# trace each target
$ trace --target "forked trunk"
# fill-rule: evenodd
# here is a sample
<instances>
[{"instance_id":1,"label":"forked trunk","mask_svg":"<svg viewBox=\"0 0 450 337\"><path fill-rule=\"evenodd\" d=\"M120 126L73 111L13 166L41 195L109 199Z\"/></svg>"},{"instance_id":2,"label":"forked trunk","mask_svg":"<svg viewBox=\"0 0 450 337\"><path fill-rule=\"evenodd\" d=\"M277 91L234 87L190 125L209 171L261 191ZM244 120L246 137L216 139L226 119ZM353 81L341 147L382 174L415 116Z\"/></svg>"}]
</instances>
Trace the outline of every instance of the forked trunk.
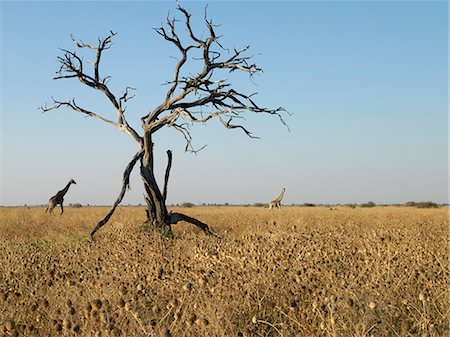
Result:
<instances>
[{"instance_id":1,"label":"forked trunk","mask_svg":"<svg viewBox=\"0 0 450 337\"><path fill-rule=\"evenodd\" d=\"M180 213L169 213L166 206L167 189L172 160L172 154L170 150L167 151L168 158L168 162L165 175L164 186L162 194L155 178L153 167L153 144L151 140L151 133L146 131L144 139L144 147L139 151L135 155L126 168L123 177L123 183L121 191L117 199L108 213L95 227L90 234L90 240L93 241L93 236L100 228L106 224L125 195L126 189L129 185L130 174L137 161L140 161L141 177L143 181L145 190L145 197L147 205L146 214L147 212L147 222L153 227L161 231L165 236L172 236L171 224L176 224L180 221L184 221L192 224L203 230L206 234L218 236L209 230L209 226L199 220Z\"/></svg>"},{"instance_id":2,"label":"forked trunk","mask_svg":"<svg viewBox=\"0 0 450 337\"><path fill-rule=\"evenodd\" d=\"M165 201L162 195L156 182L152 171L141 162L141 176L144 184L145 190L145 196L147 207L146 211L147 217L147 222L154 227L162 230L163 233L170 235L171 233L171 229L169 215L165 203Z\"/></svg>"},{"instance_id":3,"label":"forked trunk","mask_svg":"<svg viewBox=\"0 0 450 337\"><path fill-rule=\"evenodd\" d=\"M146 212L147 216L147 220L150 225L161 230L165 235L172 235L170 219L165 203L165 196L161 191L157 183L154 175L153 145L150 132L146 132L144 139L144 155L141 159L141 177L143 181L145 190L145 198L147 206Z\"/></svg>"}]
</instances>

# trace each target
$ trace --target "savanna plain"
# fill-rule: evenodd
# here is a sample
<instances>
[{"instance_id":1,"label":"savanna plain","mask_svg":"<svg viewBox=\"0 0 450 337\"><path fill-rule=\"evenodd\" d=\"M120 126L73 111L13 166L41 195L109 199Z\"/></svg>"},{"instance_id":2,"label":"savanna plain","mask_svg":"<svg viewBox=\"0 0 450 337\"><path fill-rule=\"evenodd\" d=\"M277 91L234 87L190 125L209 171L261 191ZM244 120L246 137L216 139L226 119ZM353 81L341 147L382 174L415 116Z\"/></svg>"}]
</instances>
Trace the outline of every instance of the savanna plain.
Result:
<instances>
[{"instance_id":1,"label":"savanna plain","mask_svg":"<svg viewBox=\"0 0 450 337\"><path fill-rule=\"evenodd\" d=\"M44 214L44 208L0 208L0 336L325 336L449 336L448 246L449 208L421 209L410 207L301 207L293 206L269 212L265 207L198 207L175 209L206 222L220 237L208 236L189 224L174 225L174 238L168 238L142 224L146 215L141 207L120 207L107 225L98 232L94 243L87 241L87 234L106 212L108 208L96 207L66 208L63 216L57 209L53 215Z\"/></svg>"}]
</instances>

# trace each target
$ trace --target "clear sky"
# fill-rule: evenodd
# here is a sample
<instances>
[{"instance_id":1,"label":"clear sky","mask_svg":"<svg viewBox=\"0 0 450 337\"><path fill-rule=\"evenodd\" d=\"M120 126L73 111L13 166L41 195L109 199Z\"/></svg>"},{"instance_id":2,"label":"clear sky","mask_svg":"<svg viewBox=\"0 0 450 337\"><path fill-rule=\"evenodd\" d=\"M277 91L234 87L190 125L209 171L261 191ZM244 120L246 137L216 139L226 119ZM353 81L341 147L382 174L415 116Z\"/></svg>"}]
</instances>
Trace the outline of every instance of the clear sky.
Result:
<instances>
[{"instance_id":1,"label":"clear sky","mask_svg":"<svg viewBox=\"0 0 450 337\"><path fill-rule=\"evenodd\" d=\"M182 136L171 129L160 132L155 140L157 175L162 178L166 163L165 151L172 148L174 156L168 196L168 203L250 203L270 201L286 188L285 203L339 203L362 202L391 203L429 200L448 203L448 3L443 1L352 1L229 2L211 1L208 6L209 17L222 26L217 28L225 47L242 47L250 43L254 61L265 70L251 82L247 76L229 78L239 90L249 93L257 91L256 101L261 105L273 108L282 105L293 115L285 117L291 132L271 116L248 116L243 123L262 139L251 139L237 130L226 130L216 122L192 127L194 146L208 146L196 155L185 153ZM128 120L140 129L139 118L162 102L167 88L160 84L171 79L177 51L154 32L169 11L175 13L175 2L35 2L1 1L1 22L1 205L43 204L72 178L77 181L65 198L67 203L112 204L120 189L123 170L136 151L136 146L131 137L100 121L63 109L42 114L37 107L50 102L52 96L60 100L75 98L81 106L113 118L114 112L101 94L85 88L75 80L51 80L59 66L55 58L62 53L58 48L74 48L69 33L90 43L112 30L118 33L111 49L104 53L103 75L112 75L111 88L119 97L126 86L137 87L135 98L128 103ZM142 184L136 167L124 204L144 203ZM192 12L197 32L205 31L202 21L205 1L180 2Z\"/></svg>"}]
</instances>

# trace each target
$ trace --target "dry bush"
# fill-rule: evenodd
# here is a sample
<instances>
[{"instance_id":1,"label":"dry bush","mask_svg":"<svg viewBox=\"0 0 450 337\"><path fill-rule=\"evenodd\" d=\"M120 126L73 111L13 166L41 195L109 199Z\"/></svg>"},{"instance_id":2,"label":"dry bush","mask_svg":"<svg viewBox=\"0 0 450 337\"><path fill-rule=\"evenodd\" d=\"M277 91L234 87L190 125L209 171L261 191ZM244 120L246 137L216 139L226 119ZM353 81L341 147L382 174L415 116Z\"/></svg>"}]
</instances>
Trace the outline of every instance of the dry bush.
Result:
<instances>
[{"instance_id":1,"label":"dry bush","mask_svg":"<svg viewBox=\"0 0 450 337\"><path fill-rule=\"evenodd\" d=\"M326 207L284 207L280 212L258 207L197 207L182 210L186 213L208 223L222 238L206 236L191 225L183 224L175 226L173 239L162 238L158 233L146 231L142 223L145 217L143 207L120 207L109 224L99 232L94 245L84 239L95 223L106 212L105 208L82 207L78 209L70 208L62 215L45 215L42 208L2 208L0 215L0 335L12 336L325 336L443 336L449 333L447 246L448 208L424 209L397 207L356 208L338 207L331 211Z\"/></svg>"},{"instance_id":2,"label":"dry bush","mask_svg":"<svg viewBox=\"0 0 450 337\"><path fill-rule=\"evenodd\" d=\"M433 202L429 201L420 202L416 202L412 201L413 202L408 202L404 204L407 206L421 208L438 208L439 206L439 205Z\"/></svg>"}]
</instances>

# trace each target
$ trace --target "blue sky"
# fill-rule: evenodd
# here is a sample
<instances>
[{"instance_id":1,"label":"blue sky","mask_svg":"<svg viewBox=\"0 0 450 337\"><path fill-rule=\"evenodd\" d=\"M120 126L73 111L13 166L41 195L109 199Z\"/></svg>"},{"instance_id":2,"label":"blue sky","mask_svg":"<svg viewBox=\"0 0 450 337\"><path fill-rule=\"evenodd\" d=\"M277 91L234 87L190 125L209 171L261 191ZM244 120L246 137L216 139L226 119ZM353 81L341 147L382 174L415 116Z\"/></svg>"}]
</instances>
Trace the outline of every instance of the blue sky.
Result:
<instances>
[{"instance_id":1,"label":"blue sky","mask_svg":"<svg viewBox=\"0 0 450 337\"><path fill-rule=\"evenodd\" d=\"M166 163L165 150L172 149L174 154L168 202L243 203L267 202L278 195L282 187L286 188L285 203L336 203L363 202L390 203L425 200L448 203L448 3L443 1L349 1L231 2L211 1L208 6L209 16L220 25L217 29L226 47L243 47L250 43L254 61L265 70L252 81L245 75L239 77L223 74L240 90L247 93L258 92L256 99L260 105L271 107L283 106L293 115L285 117L290 132L272 116L248 116L243 123L262 139L252 140L237 130L226 130L217 123L193 126L194 146L208 146L196 155L184 153L184 140L173 130L162 130L155 139L158 178L162 178ZM103 96L71 80L52 80L58 65L59 48L74 48L69 33L90 43L112 30L118 33L111 49L104 53L103 73L111 76L111 89L119 96L127 85L138 89L127 110L129 121L140 129L139 118L163 101L167 88L161 85L172 77L177 52L151 29L160 25L169 11L175 14L175 2L1 2L1 81L2 149L0 205L42 204L73 177L78 183L66 195L66 203L112 204L120 189L122 172L136 150L134 140L109 125L64 109L43 114L36 109L54 97L61 100L75 97L78 104L107 116L115 115ZM136 167L124 204L144 203L142 184ZM206 29L202 23L205 1L180 2L192 12L196 30L203 33Z\"/></svg>"}]
</instances>

